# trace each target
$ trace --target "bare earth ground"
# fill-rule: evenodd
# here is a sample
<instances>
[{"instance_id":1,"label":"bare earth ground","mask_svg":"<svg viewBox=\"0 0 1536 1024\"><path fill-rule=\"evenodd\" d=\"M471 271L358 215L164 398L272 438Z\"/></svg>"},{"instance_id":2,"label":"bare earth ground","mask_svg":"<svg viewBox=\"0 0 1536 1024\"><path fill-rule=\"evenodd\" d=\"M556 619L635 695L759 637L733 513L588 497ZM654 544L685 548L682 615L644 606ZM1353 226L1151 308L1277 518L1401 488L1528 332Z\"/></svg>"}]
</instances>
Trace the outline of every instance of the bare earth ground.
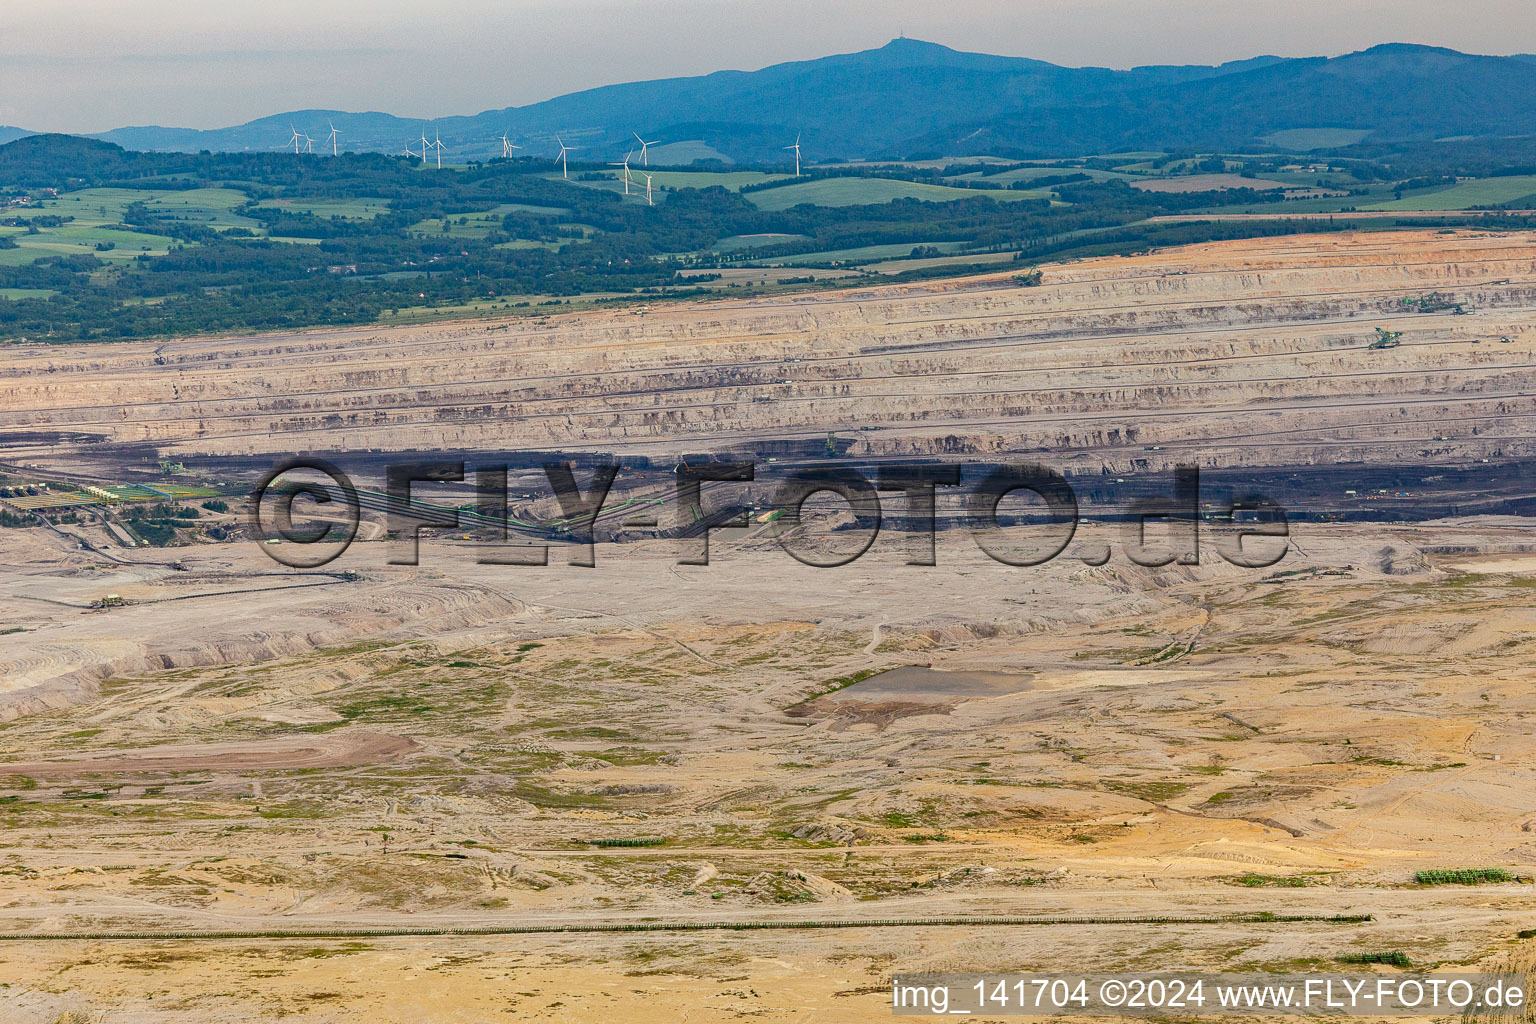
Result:
<instances>
[{"instance_id":1,"label":"bare earth ground","mask_svg":"<svg viewBox=\"0 0 1536 1024\"><path fill-rule=\"evenodd\" d=\"M602 548L596 569L477 567L468 544L428 544L420 568L381 568L382 544L358 544L346 557L363 579L344 587L203 599L196 618L206 644L221 650L267 613L321 630L338 606L387 608L443 585L470 611L287 657L114 677L84 702L15 719L3 729L8 757L0 920L7 931L475 926L597 921L1047 915L1178 915L1243 912L1375 915L1372 923L925 928L836 931L181 942L13 942L0 945L0 978L15 1009L106 1011L108 1020L457 1019L867 1019L883 1010L883 978L894 969L1329 967L1340 953L1402 949L1419 965L1480 963L1507 953L1516 930L1536 925L1527 884L1434 888L1409 885L1419 867L1536 866L1528 717L1534 556L1515 556L1530 534L1519 519L1419 524L1297 527L1297 552L1273 569L1090 567L1065 560L1024 571L989 562L959 533L941 537L939 567L904 567L898 545L840 570L811 570L751 538L705 567L675 567L671 544ZM1004 696L862 699L856 686L817 697L857 673L909 664L1026 673L1029 688ZM104 634L174 653L186 602L91 612L45 605L16 620L38 636ZM89 552L18 550L36 531L6 531L6 565L26 559L29 579L81 570ZM177 551L192 573L264 557L243 545ZM590 840L656 837L663 847L592 847ZM1414 558L1420 545L1494 553Z\"/></svg>"},{"instance_id":2,"label":"bare earth ground","mask_svg":"<svg viewBox=\"0 0 1536 1024\"><path fill-rule=\"evenodd\" d=\"M428 540L418 567L387 566L382 542L360 542L322 573L282 571L251 543L97 553L45 529L0 530L0 630L0 697L0 1020L37 1021L865 1021L886 1016L891 972L925 970L1340 970L1339 955L1402 950L1417 967L1530 965L1532 885L1417 886L1416 869L1494 867L1536 874L1530 687L1536 569L1529 519L1482 517L1415 523L1295 523L1291 554L1270 569L1236 569L1204 545L1201 565L1142 569L1123 558L1117 526L1085 522L1078 536L1114 544L1110 563L1094 568L1073 555L1027 570L989 561L962 531L941 534L935 568L908 567L896 537L839 570L802 567L760 532L720 542L711 566L683 566L667 541L598 546L596 568L480 566L470 542ZM1425 409L1473 408L1484 419L1447 461L1520 452L1528 434L1529 295L1509 293L1464 317L1395 317L1411 334L1403 349L1364 353L1356 327L1319 327L1300 303L1266 337L1274 359L1318 370L1275 398L1316 451L1351 432L1376 453L1409 449L1391 438L1451 432ZM63 933L242 931L938 919L972 915L1093 918L1076 924L353 937L43 939ZM129 347L56 353L92 366L36 376L37 400L78 409L85 391L122 403L117 364ZM1423 246L1516 247L1496 272L1427 262L1423 280L1536 281L1530 239L1424 235ZM1365 424L1357 392L1389 385L1322 378L1379 357L1417 409L1388 430ZM1180 369L1135 369L1205 381L1156 401L1236 402L1247 421L1265 401L1227 385L1200 348L1229 340L1215 327ZM858 685L869 672L910 665L1011 675L925 694ZM1161 254L1175 269L1205 259L1284 265L1280 241ZM1372 920L1114 924L1116 918L1371 914ZM1119 339L1059 338L1048 346L1058 360L1139 346L1137 328ZM1077 264L1058 271L1118 279L1152 266L1142 259ZM1027 448L1034 414L1006 415L1005 451ZM118 429L194 439L191 418ZM1274 283L1263 267L1227 280L1238 298ZM1388 277L1401 271L1373 236L1351 236ZM1104 459L1142 458L1143 445L1099 439ZM1052 291L1008 287L994 301L1040 301ZM987 305L993 293L959 289L942 301ZM110 591L133 603L102 611L88 605ZM1331 389L1346 397L1325 414L1316 397ZM712 306L664 313L701 319ZM1192 418L1192 440L1216 420Z\"/></svg>"}]
</instances>

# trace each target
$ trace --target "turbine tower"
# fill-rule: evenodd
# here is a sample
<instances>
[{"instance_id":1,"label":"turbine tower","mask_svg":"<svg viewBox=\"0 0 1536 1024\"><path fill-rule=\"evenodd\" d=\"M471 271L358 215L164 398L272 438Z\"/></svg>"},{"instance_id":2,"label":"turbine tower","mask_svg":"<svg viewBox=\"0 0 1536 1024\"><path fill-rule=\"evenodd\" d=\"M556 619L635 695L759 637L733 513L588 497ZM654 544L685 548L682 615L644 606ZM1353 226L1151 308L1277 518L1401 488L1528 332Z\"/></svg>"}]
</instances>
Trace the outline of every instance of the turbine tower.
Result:
<instances>
[{"instance_id":1,"label":"turbine tower","mask_svg":"<svg viewBox=\"0 0 1536 1024\"><path fill-rule=\"evenodd\" d=\"M431 147L431 143L426 138L423 130L420 139L422 150L422 158L424 166L428 158L427 154Z\"/></svg>"},{"instance_id":2,"label":"turbine tower","mask_svg":"<svg viewBox=\"0 0 1536 1024\"><path fill-rule=\"evenodd\" d=\"M649 145L654 144L662 144L656 140L646 141L637 134L632 132L634 136L641 145L642 160L644 165L648 167L648 155L647 150Z\"/></svg>"},{"instance_id":3,"label":"turbine tower","mask_svg":"<svg viewBox=\"0 0 1536 1024\"><path fill-rule=\"evenodd\" d=\"M652 195L652 175L645 171L646 183L646 196L648 205L654 206Z\"/></svg>"},{"instance_id":4,"label":"turbine tower","mask_svg":"<svg viewBox=\"0 0 1536 1024\"><path fill-rule=\"evenodd\" d=\"M298 133L295 127L291 125L292 138L280 148L286 149L288 145L292 145L295 155L300 153L299 145L302 133Z\"/></svg>"},{"instance_id":5,"label":"turbine tower","mask_svg":"<svg viewBox=\"0 0 1536 1024\"><path fill-rule=\"evenodd\" d=\"M309 154L313 154L313 146L314 140L305 134L304 137L306 145L306 149L305 152Z\"/></svg>"},{"instance_id":6,"label":"turbine tower","mask_svg":"<svg viewBox=\"0 0 1536 1024\"><path fill-rule=\"evenodd\" d=\"M501 138L503 145L503 149L502 158L511 158L513 150L521 149L522 147L510 143L507 136L505 132Z\"/></svg>"},{"instance_id":7,"label":"turbine tower","mask_svg":"<svg viewBox=\"0 0 1536 1024\"><path fill-rule=\"evenodd\" d=\"M442 165L441 159L444 146L441 142L439 133L435 129L433 147L436 151L436 161L437 169L441 169Z\"/></svg>"},{"instance_id":8,"label":"turbine tower","mask_svg":"<svg viewBox=\"0 0 1536 1024\"><path fill-rule=\"evenodd\" d=\"M327 120L330 128L330 134L327 141L332 145L333 151L333 157L338 156L339 154L337 141L339 136L339 132L331 121Z\"/></svg>"},{"instance_id":9,"label":"turbine tower","mask_svg":"<svg viewBox=\"0 0 1536 1024\"><path fill-rule=\"evenodd\" d=\"M782 147L787 151L792 149L795 154L795 176L797 177L801 175L800 152L800 133L797 133L796 142L791 146Z\"/></svg>"},{"instance_id":10,"label":"turbine tower","mask_svg":"<svg viewBox=\"0 0 1536 1024\"><path fill-rule=\"evenodd\" d=\"M630 195L631 176L630 173L629 162L634 152L631 150L622 162L611 162L609 166L623 167L624 195Z\"/></svg>"},{"instance_id":11,"label":"turbine tower","mask_svg":"<svg viewBox=\"0 0 1536 1024\"><path fill-rule=\"evenodd\" d=\"M572 150L580 147L569 147L564 144L560 136L557 135L557 142L559 145L559 153L557 158L562 162L562 177L568 180L568 168L567 153Z\"/></svg>"}]
</instances>

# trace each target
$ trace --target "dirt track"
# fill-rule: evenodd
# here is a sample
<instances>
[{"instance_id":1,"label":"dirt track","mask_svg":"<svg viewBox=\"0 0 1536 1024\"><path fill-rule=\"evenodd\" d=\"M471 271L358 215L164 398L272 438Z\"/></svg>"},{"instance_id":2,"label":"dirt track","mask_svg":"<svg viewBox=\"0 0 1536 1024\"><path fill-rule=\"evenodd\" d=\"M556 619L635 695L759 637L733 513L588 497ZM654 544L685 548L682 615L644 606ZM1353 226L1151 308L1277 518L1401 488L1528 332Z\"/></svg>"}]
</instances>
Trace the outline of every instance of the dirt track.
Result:
<instances>
[{"instance_id":1,"label":"dirt track","mask_svg":"<svg viewBox=\"0 0 1536 1024\"><path fill-rule=\"evenodd\" d=\"M277 739L261 742L167 745L135 748L120 755L0 764L0 775L18 775L49 779L104 774L147 774L202 770L237 771L261 770L278 771L341 767L392 762L419 749L417 744L407 738L358 730L349 730L322 735Z\"/></svg>"}]
</instances>

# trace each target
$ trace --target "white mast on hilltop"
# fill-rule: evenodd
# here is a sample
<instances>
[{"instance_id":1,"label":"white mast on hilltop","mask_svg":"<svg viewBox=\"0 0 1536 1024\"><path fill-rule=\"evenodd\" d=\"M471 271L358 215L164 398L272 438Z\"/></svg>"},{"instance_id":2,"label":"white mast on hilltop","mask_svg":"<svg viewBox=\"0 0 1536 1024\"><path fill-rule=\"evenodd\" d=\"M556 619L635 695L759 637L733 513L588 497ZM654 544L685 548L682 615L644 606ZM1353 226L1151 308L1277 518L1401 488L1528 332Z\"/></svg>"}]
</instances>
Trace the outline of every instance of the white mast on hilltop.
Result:
<instances>
[{"instance_id":1,"label":"white mast on hilltop","mask_svg":"<svg viewBox=\"0 0 1536 1024\"><path fill-rule=\"evenodd\" d=\"M442 152L445 147L441 141L439 133L435 129L433 147L436 152L436 163L437 169L441 169L442 165Z\"/></svg>"},{"instance_id":2,"label":"white mast on hilltop","mask_svg":"<svg viewBox=\"0 0 1536 1024\"><path fill-rule=\"evenodd\" d=\"M657 140L648 141L641 138L637 133L631 132L641 145L641 152L643 164L648 167L648 146L652 144L662 144Z\"/></svg>"},{"instance_id":3,"label":"white mast on hilltop","mask_svg":"<svg viewBox=\"0 0 1536 1024\"><path fill-rule=\"evenodd\" d=\"M622 162L611 162L609 166L623 167L624 193L627 197L630 193L631 178L629 165L629 161L633 154L632 149Z\"/></svg>"},{"instance_id":4,"label":"white mast on hilltop","mask_svg":"<svg viewBox=\"0 0 1536 1024\"><path fill-rule=\"evenodd\" d=\"M292 145L295 155L300 154L300 146L301 133L298 133L295 127L291 125L292 138L280 148L286 149L288 145Z\"/></svg>"},{"instance_id":5,"label":"white mast on hilltop","mask_svg":"<svg viewBox=\"0 0 1536 1024\"><path fill-rule=\"evenodd\" d=\"M314 140L305 134L304 137L306 145L306 153L313 154L313 146Z\"/></svg>"},{"instance_id":6,"label":"white mast on hilltop","mask_svg":"<svg viewBox=\"0 0 1536 1024\"><path fill-rule=\"evenodd\" d=\"M328 140L333 149L333 157L339 155L338 146L337 141L339 137L339 132L331 121L327 120L330 128L330 134Z\"/></svg>"},{"instance_id":7,"label":"white mast on hilltop","mask_svg":"<svg viewBox=\"0 0 1536 1024\"><path fill-rule=\"evenodd\" d=\"M652 196L652 175L645 171L646 185L646 196L648 204L653 206L654 204Z\"/></svg>"},{"instance_id":8,"label":"white mast on hilltop","mask_svg":"<svg viewBox=\"0 0 1536 1024\"><path fill-rule=\"evenodd\" d=\"M782 147L787 151L793 149L795 156L795 177L800 176L801 172L800 133L797 133L796 142L791 146Z\"/></svg>"},{"instance_id":9,"label":"white mast on hilltop","mask_svg":"<svg viewBox=\"0 0 1536 1024\"><path fill-rule=\"evenodd\" d=\"M502 158L511 158L513 154L511 151L521 149L522 147L510 143L505 132L501 137L503 148Z\"/></svg>"}]
</instances>

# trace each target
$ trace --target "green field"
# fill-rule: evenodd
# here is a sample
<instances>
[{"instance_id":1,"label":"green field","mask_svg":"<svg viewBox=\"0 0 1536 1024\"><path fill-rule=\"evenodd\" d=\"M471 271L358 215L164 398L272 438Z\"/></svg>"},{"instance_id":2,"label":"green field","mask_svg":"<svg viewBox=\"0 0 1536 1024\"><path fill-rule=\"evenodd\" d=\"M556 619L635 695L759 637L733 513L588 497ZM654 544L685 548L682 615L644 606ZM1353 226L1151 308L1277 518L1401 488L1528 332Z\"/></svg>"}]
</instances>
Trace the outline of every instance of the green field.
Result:
<instances>
[{"instance_id":1,"label":"green field","mask_svg":"<svg viewBox=\"0 0 1536 1024\"><path fill-rule=\"evenodd\" d=\"M734 287L765 287L776 286L785 281L795 281L796 284L785 287L803 287L806 278L817 281L834 280L860 276L854 270L791 267L758 264L745 266L680 271L680 275L690 285L714 291L724 291ZM704 280L715 276L719 275L718 280Z\"/></svg>"},{"instance_id":2,"label":"green field","mask_svg":"<svg viewBox=\"0 0 1536 1024\"><path fill-rule=\"evenodd\" d=\"M1378 188L1383 186L1379 183L1374 183L1369 186L1345 173L1340 172L1294 171L1267 171L1263 174L1264 178L1282 182L1297 188L1327 187L1347 190L1365 187Z\"/></svg>"},{"instance_id":3,"label":"green field","mask_svg":"<svg viewBox=\"0 0 1536 1024\"><path fill-rule=\"evenodd\" d=\"M15 249L0 249L0 267L17 266L29 264L47 253L30 248L17 248Z\"/></svg>"},{"instance_id":4,"label":"green field","mask_svg":"<svg viewBox=\"0 0 1536 1024\"><path fill-rule=\"evenodd\" d=\"M556 217L569 217L574 211L568 207L538 205L523 203L506 203L494 208L499 217L514 212L519 212Z\"/></svg>"},{"instance_id":5,"label":"green field","mask_svg":"<svg viewBox=\"0 0 1536 1024\"><path fill-rule=\"evenodd\" d=\"M712 248L712 251L725 253L807 239L811 236L799 234L779 233L764 233L760 234L735 235L720 239Z\"/></svg>"},{"instance_id":6,"label":"green field","mask_svg":"<svg viewBox=\"0 0 1536 1024\"><path fill-rule=\"evenodd\" d=\"M184 244L171 237L121 229L126 208L138 202L158 215L217 228L258 226L255 221L234 214L230 211L250 200L243 192L225 188L203 188L187 190L148 190L113 188L90 188L62 194L8 215L24 222L50 216L73 218L58 227L38 227L37 234L30 234L25 227L0 229L15 240L19 248L0 250L0 266L25 265L45 256L89 254L107 261L126 261L142 255L163 256L173 245Z\"/></svg>"},{"instance_id":7,"label":"green field","mask_svg":"<svg viewBox=\"0 0 1536 1024\"><path fill-rule=\"evenodd\" d=\"M732 162L731 158L712 147L702 140L682 140L674 143L652 144L649 149L650 161L652 165L686 165L699 160L719 160L727 164Z\"/></svg>"},{"instance_id":8,"label":"green field","mask_svg":"<svg viewBox=\"0 0 1536 1024\"><path fill-rule=\"evenodd\" d=\"M504 215L488 211L480 213L453 215L443 218L435 218L417 222L408 229L413 234L435 237L468 238L483 238L492 233L501 230Z\"/></svg>"},{"instance_id":9,"label":"green field","mask_svg":"<svg viewBox=\"0 0 1536 1024\"><path fill-rule=\"evenodd\" d=\"M792 267L798 265L839 261L872 261L910 257L915 246L905 243L894 243L798 254L753 262L763 266ZM931 243L922 243L926 247L936 248L943 253L953 253L967 243L954 241L939 241Z\"/></svg>"},{"instance_id":10,"label":"green field","mask_svg":"<svg viewBox=\"0 0 1536 1024\"><path fill-rule=\"evenodd\" d=\"M7 288L0 288L0 299L15 300L34 298L47 298L58 293L55 290L48 289Z\"/></svg>"},{"instance_id":11,"label":"green field","mask_svg":"<svg viewBox=\"0 0 1536 1024\"><path fill-rule=\"evenodd\" d=\"M993 182L1007 187L1017 181L1031 181L1040 177L1080 174L1086 175L1094 181L1134 178L1139 176L1126 175L1118 172L1084 168L1038 167L1025 167L990 175L983 175L979 172L972 172L947 178L946 180L960 182Z\"/></svg>"},{"instance_id":12,"label":"green field","mask_svg":"<svg viewBox=\"0 0 1536 1024\"><path fill-rule=\"evenodd\" d=\"M542 248L552 250L557 250L574 240L570 239L559 239L547 241L524 239L514 239L509 241L496 244L495 248L511 250Z\"/></svg>"},{"instance_id":13,"label":"green field","mask_svg":"<svg viewBox=\"0 0 1536 1024\"><path fill-rule=\"evenodd\" d=\"M720 186L734 191L745 185L785 179L790 175L769 173L757 171L709 172L673 171L651 171L653 187L661 188L706 188ZM645 167L632 157L631 162L632 195L636 186L643 195L645 183ZM622 170L616 170L608 173L613 182L613 186L622 192ZM603 184L607 183L580 182L584 184Z\"/></svg>"},{"instance_id":14,"label":"green field","mask_svg":"<svg viewBox=\"0 0 1536 1024\"><path fill-rule=\"evenodd\" d=\"M74 217L74 226L97 226L122 223L127 206L140 202L156 214L215 227L258 227L257 222L230 212L235 208L249 202L250 197L238 190L225 188L203 188L187 190L147 190L112 188L93 188L60 194L56 199L44 200L18 216L56 215Z\"/></svg>"},{"instance_id":15,"label":"green field","mask_svg":"<svg viewBox=\"0 0 1536 1024\"><path fill-rule=\"evenodd\" d=\"M380 197L357 197L353 198L306 198L266 200L257 205L262 208L280 209L299 214L309 214L323 218L357 220L372 219L388 211L390 200Z\"/></svg>"},{"instance_id":16,"label":"green field","mask_svg":"<svg viewBox=\"0 0 1536 1024\"><path fill-rule=\"evenodd\" d=\"M849 161L844 166L858 168L907 168L937 170L955 164L1008 164L1014 162L1002 157L983 155L958 155L921 160L879 160Z\"/></svg>"},{"instance_id":17,"label":"green field","mask_svg":"<svg viewBox=\"0 0 1536 1024\"><path fill-rule=\"evenodd\" d=\"M897 274L912 270L924 270L939 267L1003 264L1011 265L1015 263L1013 251L1005 252L989 252L937 257L899 259L875 263L861 268L882 274Z\"/></svg>"},{"instance_id":18,"label":"green field","mask_svg":"<svg viewBox=\"0 0 1536 1024\"><path fill-rule=\"evenodd\" d=\"M745 194L748 201L764 211L782 211L801 204L834 207L884 203L905 198L941 202L983 197L1002 202L1035 198L1027 193L998 190L983 191L881 178L827 178Z\"/></svg>"},{"instance_id":19,"label":"green field","mask_svg":"<svg viewBox=\"0 0 1536 1024\"><path fill-rule=\"evenodd\" d=\"M1402 198L1360 207L1362 209L1411 211L1434 210L1459 210L1508 203L1536 195L1536 176L1528 175L1479 179L1465 182L1428 192L1423 192Z\"/></svg>"},{"instance_id":20,"label":"green field","mask_svg":"<svg viewBox=\"0 0 1536 1024\"><path fill-rule=\"evenodd\" d=\"M0 265L16 266L30 263L45 256L90 254L105 260L130 260L140 255L164 255L171 245L183 244L169 237L70 222L58 227L41 227L36 234L29 234L25 228L0 228L0 232L14 239L19 247L12 249L0 249ZM113 245L111 250L98 250L97 245Z\"/></svg>"},{"instance_id":21,"label":"green field","mask_svg":"<svg viewBox=\"0 0 1536 1024\"><path fill-rule=\"evenodd\" d=\"M1350 208L1360 210L1377 209L1376 204L1391 200L1393 193L1390 185L1378 182L1365 186L1366 194L1290 200L1274 203L1225 204L1201 209L1192 212L1216 214L1249 213L1262 214L1282 218L1292 214L1309 213L1338 213ZM1328 175L1300 175L1289 172L1275 174L1275 179L1293 183L1298 187L1311 187L1320 176L1327 180ZM1363 183L1355 182L1347 186L1356 189L1361 188Z\"/></svg>"},{"instance_id":22,"label":"green field","mask_svg":"<svg viewBox=\"0 0 1536 1024\"><path fill-rule=\"evenodd\" d=\"M469 238L483 238L492 233L502 230L504 218L510 213L521 212L533 213L553 217L568 215L571 211L567 209L513 203L500 205L490 210L476 213L452 214L447 217L448 231L443 230L444 218L434 218L417 222L409 230L415 234L436 237ZM596 228L585 228L589 233Z\"/></svg>"},{"instance_id":23,"label":"green field","mask_svg":"<svg viewBox=\"0 0 1536 1024\"><path fill-rule=\"evenodd\" d=\"M1371 132L1367 129L1329 128L1304 128L1278 131L1264 137L1264 141L1289 149L1301 151L1347 146L1358 142Z\"/></svg>"},{"instance_id":24,"label":"green field","mask_svg":"<svg viewBox=\"0 0 1536 1024\"><path fill-rule=\"evenodd\" d=\"M395 310L386 310L379 319L384 323L417 323L484 315L543 314L564 313L587 308L602 300L628 297L628 292L588 292L567 297L542 294L511 294L480 302L403 307Z\"/></svg>"}]
</instances>

